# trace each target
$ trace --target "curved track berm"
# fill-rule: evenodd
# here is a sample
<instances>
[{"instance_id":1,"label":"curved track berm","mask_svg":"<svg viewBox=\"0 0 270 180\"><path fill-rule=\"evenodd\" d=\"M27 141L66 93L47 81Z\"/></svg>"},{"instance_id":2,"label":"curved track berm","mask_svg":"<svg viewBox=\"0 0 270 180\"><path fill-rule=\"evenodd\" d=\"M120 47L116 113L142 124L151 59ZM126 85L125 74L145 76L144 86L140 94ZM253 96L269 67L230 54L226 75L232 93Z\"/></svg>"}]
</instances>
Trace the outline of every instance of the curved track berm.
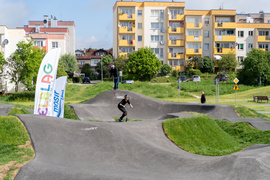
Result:
<instances>
[{"instance_id":1,"label":"curved track berm","mask_svg":"<svg viewBox=\"0 0 270 180\"><path fill-rule=\"evenodd\" d=\"M208 179L212 180L237 179L269 179L270 175L270 145L258 145L252 146L240 152L231 155L219 157L209 157L192 154L182 150L170 141L164 134L162 128L162 121L150 120L155 118L160 119L169 116L187 116L187 114L179 113L181 107L185 108L185 111L194 111L192 108L201 112L206 113L214 117L219 114L216 112L212 113L210 109L225 113L226 108L230 109L230 106L200 105L189 105L165 102L156 100L140 95L136 93L128 92L135 107L129 114L135 119L147 117L150 121L129 122L125 123L111 122L96 122L78 121L32 115L17 115L26 127L31 137L36 154L34 160L26 164L20 171L15 179L18 180L30 180L34 179L45 180L58 179L56 180L91 179L145 179L162 180L166 179L175 180L181 179L186 180ZM113 95L122 96L126 91L110 92L106 92L94 98L85 104L88 110L93 107L102 113L106 114L106 110L110 110L108 106L115 108L114 102L118 103L119 99L112 100L106 99ZM110 121L111 115L104 115ZM229 114L230 118L237 114ZM141 114L135 115L141 111L145 114ZM90 120L95 117L89 115ZM99 104L103 107L98 110ZM145 104L139 108L140 103ZM152 112L155 117L150 117ZM227 117L224 114L220 117Z\"/></svg>"}]
</instances>

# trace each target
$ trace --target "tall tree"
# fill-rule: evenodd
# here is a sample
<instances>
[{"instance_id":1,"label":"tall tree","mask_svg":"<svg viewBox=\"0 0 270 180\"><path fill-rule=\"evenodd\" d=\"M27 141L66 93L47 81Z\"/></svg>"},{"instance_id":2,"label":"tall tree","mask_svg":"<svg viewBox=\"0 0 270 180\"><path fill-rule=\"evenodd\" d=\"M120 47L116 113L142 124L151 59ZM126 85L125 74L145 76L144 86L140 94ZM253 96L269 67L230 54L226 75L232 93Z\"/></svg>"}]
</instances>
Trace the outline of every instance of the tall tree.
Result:
<instances>
[{"instance_id":1,"label":"tall tree","mask_svg":"<svg viewBox=\"0 0 270 180\"><path fill-rule=\"evenodd\" d=\"M113 63L113 57L110 55L105 55L107 56L103 56L101 60L102 61L103 77L109 77L110 75L111 66ZM101 63L100 61L97 65L97 73L98 71L100 75L101 73Z\"/></svg>"},{"instance_id":2,"label":"tall tree","mask_svg":"<svg viewBox=\"0 0 270 180\"><path fill-rule=\"evenodd\" d=\"M30 40L26 41L22 41L17 44L17 48L15 52L11 55L7 62L8 69L7 73L10 77L11 78L11 82L14 82L16 87L15 86L15 91L18 91L18 87L19 83L23 83L29 89L33 89L35 84L40 64L41 64L42 60L45 55L45 53L42 49L34 47L33 44L33 40Z\"/></svg>"},{"instance_id":3,"label":"tall tree","mask_svg":"<svg viewBox=\"0 0 270 180\"><path fill-rule=\"evenodd\" d=\"M156 56L150 48L146 47L144 48L142 48L129 54L129 61L127 65L129 76L130 74L133 78L141 80L150 80L156 76L160 69L162 65L158 58Z\"/></svg>"},{"instance_id":4,"label":"tall tree","mask_svg":"<svg viewBox=\"0 0 270 180\"><path fill-rule=\"evenodd\" d=\"M201 69L203 66L203 58L199 56L196 56L192 58L193 59L188 60L187 69L193 68L196 69Z\"/></svg>"},{"instance_id":5,"label":"tall tree","mask_svg":"<svg viewBox=\"0 0 270 180\"><path fill-rule=\"evenodd\" d=\"M247 56L241 65L243 66L243 69L239 70L238 75L238 77L241 83L248 85L258 85L259 83L259 77L261 77L261 81L263 85L270 85L270 52L268 52L256 49L252 49L247 55Z\"/></svg>"},{"instance_id":6,"label":"tall tree","mask_svg":"<svg viewBox=\"0 0 270 180\"><path fill-rule=\"evenodd\" d=\"M117 68L119 72L120 71L122 71L125 75L127 72L127 66L128 60L128 56L124 55L122 55L115 59L114 64Z\"/></svg>"},{"instance_id":7,"label":"tall tree","mask_svg":"<svg viewBox=\"0 0 270 180\"><path fill-rule=\"evenodd\" d=\"M90 77L91 73L95 72L89 68L91 67L89 63L85 63L87 64L83 65L81 72L81 73L85 73L85 77Z\"/></svg>"},{"instance_id":8,"label":"tall tree","mask_svg":"<svg viewBox=\"0 0 270 180\"><path fill-rule=\"evenodd\" d=\"M57 78L64 76L68 76L68 75L65 70L65 67L62 61L59 61L57 72Z\"/></svg>"},{"instance_id":9,"label":"tall tree","mask_svg":"<svg viewBox=\"0 0 270 180\"><path fill-rule=\"evenodd\" d=\"M235 71L235 67L236 69L238 62L237 64L236 55L232 53L230 53L228 54L222 55L222 59L220 61L219 59L218 65L220 70L223 71L227 71L227 70L231 71Z\"/></svg>"},{"instance_id":10,"label":"tall tree","mask_svg":"<svg viewBox=\"0 0 270 180\"><path fill-rule=\"evenodd\" d=\"M6 63L7 65L7 63L1 51L0 53L0 70L2 74L3 72L3 68Z\"/></svg>"},{"instance_id":11,"label":"tall tree","mask_svg":"<svg viewBox=\"0 0 270 180\"><path fill-rule=\"evenodd\" d=\"M208 58L204 57L203 60L203 65L200 70L202 73L207 73L205 72L212 73L214 68L214 64L213 60L212 60Z\"/></svg>"},{"instance_id":12,"label":"tall tree","mask_svg":"<svg viewBox=\"0 0 270 180\"><path fill-rule=\"evenodd\" d=\"M69 76L73 76L73 73L78 70L77 60L75 56L71 54L65 54L61 56L59 61L63 62L65 70Z\"/></svg>"}]
</instances>

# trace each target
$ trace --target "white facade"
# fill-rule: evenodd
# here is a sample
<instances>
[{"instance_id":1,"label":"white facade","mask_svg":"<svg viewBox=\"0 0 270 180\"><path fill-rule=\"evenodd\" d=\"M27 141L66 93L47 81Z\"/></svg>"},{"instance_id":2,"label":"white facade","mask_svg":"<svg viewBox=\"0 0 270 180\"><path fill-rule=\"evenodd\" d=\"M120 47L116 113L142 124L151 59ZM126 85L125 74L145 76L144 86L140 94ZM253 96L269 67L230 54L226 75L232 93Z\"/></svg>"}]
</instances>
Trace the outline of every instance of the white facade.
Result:
<instances>
[{"instance_id":1,"label":"white facade","mask_svg":"<svg viewBox=\"0 0 270 180\"><path fill-rule=\"evenodd\" d=\"M21 29L9 29L5 26L0 26L0 52L2 52L4 56L4 57L7 61L11 54L15 52L17 48L17 44L21 41L24 41L25 39L25 30ZM4 68L3 76L0 77L1 91L4 90L6 94L7 93L11 93L15 92L15 84L10 82L9 77L5 75L9 70L8 68ZM19 91L21 91L25 90L25 86L22 84L20 84L19 87Z\"/></svg>"},{"instance_id":2,"label":"white facade","mask_svg":"<svg viewBox=\"0 0 270 180\"><path fill-rule=\"evenodd\" d=\"M255 48L255 44L256 42L255 37L256 37L255 33L255 29L253 28L237 28L236 31L236 43L237 41L236 48L236 57L238 61L239 65L238 69L242 69L241 64L247 56L247 53L253 49L251 48Z\"/></svg>"}]
</instances>

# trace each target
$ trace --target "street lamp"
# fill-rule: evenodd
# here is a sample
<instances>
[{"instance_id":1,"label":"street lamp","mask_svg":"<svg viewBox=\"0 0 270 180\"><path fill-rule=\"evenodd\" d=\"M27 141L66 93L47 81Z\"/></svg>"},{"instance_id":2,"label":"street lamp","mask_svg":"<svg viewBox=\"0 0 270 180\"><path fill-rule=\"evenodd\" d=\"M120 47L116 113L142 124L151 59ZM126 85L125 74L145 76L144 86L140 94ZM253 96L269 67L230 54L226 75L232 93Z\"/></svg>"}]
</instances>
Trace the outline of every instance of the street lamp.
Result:
<instances>
[{"instance_id":1,"label":"street lamp","mask_svg":"<svg viewBox=\"0 0 270 180\"><path fill-rule=\"evenodd\" d=\"M102 61L103 55L101 55L101 78L103 84L103 68Z\"/></svg>"}]
</instances>

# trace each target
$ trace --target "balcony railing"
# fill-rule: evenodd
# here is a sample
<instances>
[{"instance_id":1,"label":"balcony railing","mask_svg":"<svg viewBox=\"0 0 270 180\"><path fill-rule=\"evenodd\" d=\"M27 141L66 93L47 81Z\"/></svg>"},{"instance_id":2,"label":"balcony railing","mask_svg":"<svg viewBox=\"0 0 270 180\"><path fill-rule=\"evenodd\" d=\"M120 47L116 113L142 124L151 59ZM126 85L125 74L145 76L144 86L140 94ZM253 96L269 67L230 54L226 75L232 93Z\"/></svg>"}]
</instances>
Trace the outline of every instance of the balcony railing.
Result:
<instances>
[{"instance_id":1,"label":"balcony railing","mask_svg":"<svg viewBox=\"0 0 270 180\"><path fill-rule=\"evenodd\" d=\"M135 20L135 16L136 18L135 14L129 14L119 13L119 20Z\"/></svg>"},{"instance_id":2,"label":"balcony railing","mask_svg":"<svg viewBox=\"0 0 270 180\"><path fill-rule=\"evenodd\" d=\"M119 40L119 46L135 46L136 45L135 40Z\"/></svg>"},{"instance_id":3,"label":"balcony railing","mask_svg":"<svg viewBox=\"0 0 270 180\"><path fill-rule=\"evenodd\" d=\"M172 14L169 16L169 20L176 20L180 21L184 20L184 15L182 14Z\"/></svg>"},{"instance_id":4,"label":"balcony railing","mask_svg":"<svg viewBox=\"0 0 270 180\"><path fill-rule=\"evenodd\" d=\"M119 27L119 33L135 33L135 28L133 27L127 26L129 27Z\"/></svg>"},{"instance_id":5,"label":"balcony railing","mask_svg":"<svg viewBox=\"0 0 270 180\"><path fill-rule=\"evenodd\" d=\"M232 41L235 42L236 40L236 36L234 35L216 35L215 37L215 41L228 41L226 42L230 41L228 42Z\"/></svg>"},{"instance_id":6,"label":"balcony railing","mask_svg":"<svg viewBox=\"0 0 270 180\"><path fill-rule=\"evenodd\" d=\"M172 46L185 46L184 40L177 40L173 39L175 40L169 40L169 44L167 45Z\"/></svg>"},{"instance_id":7,"label":"balcony railing","mask_svg":"<svg viewBox=\"0 0 270 180\"><path fill-rule=\"evenodd\" d=\"M202 49L200 48L197 48L193 49L186 49L186 54L202 54Z\"/></svg>"},{"instance_id":8,"label":"balcony railing","mask_svg":"<svg viewBox=\"0 0 270 180\"><path fill-rule=\"evenodd\" d=\"M184 33L185 32L184 27L170 27L169 29L169 33L179 33L177 34Z\"/></svg>"},{"instance_id":9,"label":"balcony railing","mask_svg":"<svg viewBox=\"0 0 270 180\"><path fill-rule=\"evenodd\" d=\"M169 53L169 57L167 58L172 59L184 59L184 53Z\"/></svg>"},{"instance_id":10,"label":"balcony railing","mask_svg":"<svg viewBox=\"0 0 270 180\"><path fill-rule=\"evenodd\" d=\"M235 54L236 52L235 48L234 47L232 48L227 48L217 47L215 50L215 54L227 54L231 53Z\"/></svg>"}]
</instances>

